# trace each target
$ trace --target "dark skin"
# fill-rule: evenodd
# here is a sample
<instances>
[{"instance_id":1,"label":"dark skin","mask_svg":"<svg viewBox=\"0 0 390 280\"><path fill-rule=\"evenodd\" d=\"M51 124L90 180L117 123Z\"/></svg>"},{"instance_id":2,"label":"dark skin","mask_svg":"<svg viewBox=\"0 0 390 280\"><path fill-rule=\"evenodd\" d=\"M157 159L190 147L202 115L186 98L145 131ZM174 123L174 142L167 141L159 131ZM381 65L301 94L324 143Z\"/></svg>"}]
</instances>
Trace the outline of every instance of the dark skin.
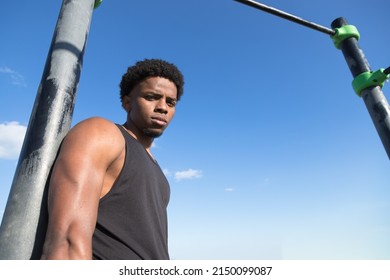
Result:
<instances>
[{"instance_id":1,"label":"dark skin","mask_svg":"<svg viewBox=\"0 0 390 280\"><path fill-rule=\"evenodd\" d=\"M81 122L70 130L63 143L57 160L54 166L49 188L48 208L49 212L49 218L47 234L43 250L42 259L92 259L92 238L97 218L97 212L100 199L109 192L120 173L124 164L125 154L125 142L123 136L115 124L102 118L94 117ZM174 83L167 79L159 77L150 77L137 84L129 95L123 98L122 105L127 113L127 119L124 126L130 135L139 141L151 156L150 150L154 139L162 134L173 118L177 99L177 89Z\"/></svg>"}]
</instances>

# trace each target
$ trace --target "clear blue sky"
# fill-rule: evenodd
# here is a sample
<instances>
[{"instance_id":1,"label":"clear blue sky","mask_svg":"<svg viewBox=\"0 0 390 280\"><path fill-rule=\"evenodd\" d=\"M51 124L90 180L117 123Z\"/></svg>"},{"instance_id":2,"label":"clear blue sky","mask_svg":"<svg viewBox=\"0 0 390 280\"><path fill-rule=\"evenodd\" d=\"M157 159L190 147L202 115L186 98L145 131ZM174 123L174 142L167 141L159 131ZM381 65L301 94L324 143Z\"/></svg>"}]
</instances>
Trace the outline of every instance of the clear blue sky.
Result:
<instances>
[{"instance_id":1,"label":"clear blue sky","mask_svg":"<svg viewBox=\"0 0 390 280\"><path fill-rule=\"evenodd\" d=\"M125 114L119 103L119 81L126 68L138 60L146 58L162 58L175 63L182 69L186 79L185 93L177 108L176 117L164 135L156 141L153 151L171 183L172 193L169 209L169 241L171 258L179 259L390 259L390 183L389 160L362 100L356 96L351 86L352 77L341 52L334 47L329 36L230 0L151 0L147 1L107 0L94 13L87 46L74 115L74 123L92 116L101 116L118 123L124 122ZM12 180L24 131L28 123L62 1L1 1L0 18L0 216L4 209ZM333 20L342 16L359 29L361 36L359 43L373 70L390 66L389 2L385 0L362 1L358 4L353 0L295 1L264 0L264 3L329 27ZM385 93L390 91L388 83L384 88Z\"/></svg>"}]
</instances>

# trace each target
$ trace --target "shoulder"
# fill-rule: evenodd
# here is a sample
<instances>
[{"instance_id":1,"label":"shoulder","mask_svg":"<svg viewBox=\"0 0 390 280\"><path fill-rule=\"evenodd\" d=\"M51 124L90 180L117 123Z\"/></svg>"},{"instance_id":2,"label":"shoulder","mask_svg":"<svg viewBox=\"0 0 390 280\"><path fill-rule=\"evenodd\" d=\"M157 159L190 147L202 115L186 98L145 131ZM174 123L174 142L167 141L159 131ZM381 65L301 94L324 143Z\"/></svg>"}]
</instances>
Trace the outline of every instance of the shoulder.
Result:
<instances>
[{"instance_id":1,"label":"shoulder","mask_svg":"<svg viewBox=\"0 0 390 280\"><path fill-rule=\"evenodd\" d=\"M87 137L91 140L94 140L95 137L99 139L105 139L116 138L122 135L121 134L116 124L106 119L99 117L92 117L78 123L69 131L68 135L74 136L73 135L84 137L83 138Z\"/></svg>"},{"instance_id":2,"label":"shoulder","mask_svg":"<svg viewBox=\"0 0 390 280\"><path fill-rule=\"evenodd\" d=\"M77 148L81 149L86 152L90 151L94 153L113 153L115 155L123 150L125 144L123 136L116 124L106 119L99 117L92 117L78 123L73 127L70 130L66 136L63 143L66 147Z\"/></svg>"},{"instance_id":3,"label":"shoulder","mask_svg":"<svg viewBox=\"0 0 390 280\"><path fill-rule=\"evenodd\" d=\"M116 126L113 122L101 117L96 117L96 116L84 120L76 124L72 129L73 130L76 128L82 127L83 129L90 130L101 130L108 129L116 127Z\"/></svg>"}]
</instances>

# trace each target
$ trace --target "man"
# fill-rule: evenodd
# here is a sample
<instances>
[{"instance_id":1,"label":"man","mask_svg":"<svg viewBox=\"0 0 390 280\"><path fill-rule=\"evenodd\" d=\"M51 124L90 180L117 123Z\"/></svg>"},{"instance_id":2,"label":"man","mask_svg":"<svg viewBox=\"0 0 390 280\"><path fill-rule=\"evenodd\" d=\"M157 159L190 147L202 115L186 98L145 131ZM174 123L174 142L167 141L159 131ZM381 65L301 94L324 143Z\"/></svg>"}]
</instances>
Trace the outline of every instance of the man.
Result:
<instances>
[{"instance_id":1,"label":"man","mask_svg":"<svg viewBox=\"0 0 390 280\"><path fill-rule=\"evenodd\" d=\"M42 255L42 259L169 259L167 244L167 218L166 209L170 195L169 184L150 151L154 139L162 134L174 116L176 105L183 93L183 76L175 65L159 59L147 59L129 67L120 84L120 94L122 105L127 113L126 123L121 126L101 118L94 117L81 122L71 129L65 138L54 166L49 187L48 209L49 213L48 227Z\"/></svg>"}]
</instances>

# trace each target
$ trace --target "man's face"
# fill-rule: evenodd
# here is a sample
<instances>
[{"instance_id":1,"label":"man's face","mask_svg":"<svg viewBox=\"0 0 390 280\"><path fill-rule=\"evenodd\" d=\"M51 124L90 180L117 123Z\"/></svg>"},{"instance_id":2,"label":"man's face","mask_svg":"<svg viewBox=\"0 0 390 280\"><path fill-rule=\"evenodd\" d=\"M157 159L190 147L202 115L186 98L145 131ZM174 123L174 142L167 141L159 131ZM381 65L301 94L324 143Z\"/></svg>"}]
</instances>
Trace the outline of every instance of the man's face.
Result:
<instances>
[{"instance_id":1,"label":"man's face","mask_svg":"<svg viewBox=\"0 0 390 280\"><path fill-rule=\"evenodd\" d=\"M177 89L174 83L165 78L157 77L150 77L138 84L129 95L124 97L122 102L123 106L128 113L127 122L128 128L139 137L146 137L155 138L160 136L168 125L174 116L177 99Z\"/></svg>"}]
</instances>

